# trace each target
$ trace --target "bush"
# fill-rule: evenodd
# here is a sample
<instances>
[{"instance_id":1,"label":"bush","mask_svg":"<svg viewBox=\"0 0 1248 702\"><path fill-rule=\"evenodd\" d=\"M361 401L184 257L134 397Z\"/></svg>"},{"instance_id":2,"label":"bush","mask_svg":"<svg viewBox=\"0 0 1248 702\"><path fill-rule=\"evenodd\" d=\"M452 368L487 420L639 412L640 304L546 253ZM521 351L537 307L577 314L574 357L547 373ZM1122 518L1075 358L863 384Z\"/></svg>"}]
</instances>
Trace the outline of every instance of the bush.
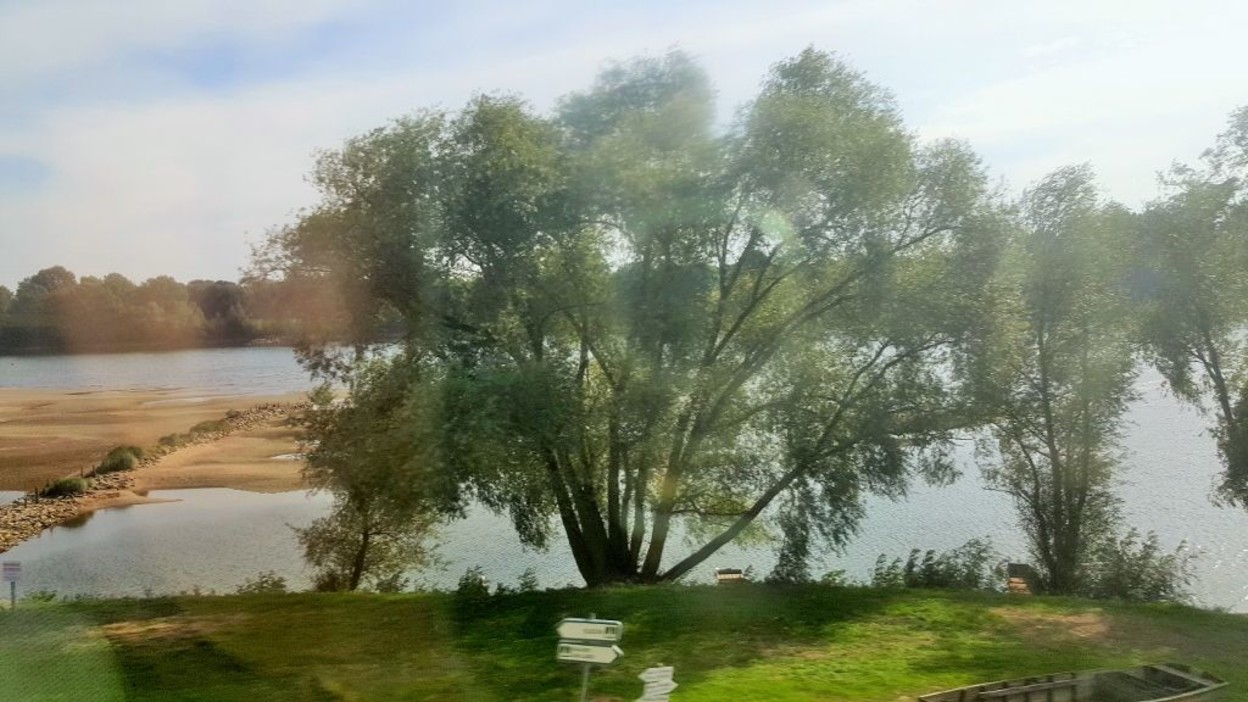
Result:
<instances>
[{"instance_id":1,"label":"bush","mask_svg":"<svg viewBox=\"0 0 1248 702\"><path fill-rule=\"evenodd\" d=\"M235 593L241 595L266 594L279 594L288 592L285 578L278 575L273 571L262 571L254 579L250 578L245 579L242 585L236 588Z\"/></svg>"},{"instance_id":2,"label":"bush","mask_svg":"<svg viewBox=\"0 0 1248 702\"><path fill-rule=\"evenodd\" d=\"M174 433L161 437L157 442L162 446L175 448L183 445L189 441L191 437L187 434L178 433Z\"/></svg>"},{"instance_id":3,"label":"bush","mask_svg":"<svg viewBox=\"0 0 1248 702\"><path fill-rule=\"evenodd\" d=\"M537 575L534 569L530 567L524 570L519 576L517 590L522 593L535 592L539 590L539 583Z\"/></svg>"},{"instance_id":4,"label":"bush","mask_svg":"<svg viewBox=\"0 0 1248 702\"><path fill-rule=\"evenodd\" d=\"M86 492L89 484L87 480L80 478L71 477L57 480L49 484L39 491L39 496L44 497L51 498L76 495Z\"/></svg>"},{"instance_id":5,"label":"bush","mask_svg":"<svg viewBox=\"0 0 1248 702\"><path fill-rule=\"evenodd\" d=\"M36 603L46 603L53 602L57 599L58 595L55 590L50 590L40 589L27 592L23 597L24 600Z\"/></svg>"},{"instance_id":6,"label":"bush","mask_svg":"<svg viewBox=\"0 0 1248 702\"><path fill-rule=\"evenodd\" d=\"M1138 530L1133 528L1121 537L1110 535L1093 545L1085 570L1080 594L1086 597L1100 599L1118 599L1136 602L1190 602L1191 595L1187 588L1193 578L1190 569L1195 554L1187 551L1185 542L1172 553L1164 553L1153 531L1142 539Z\"/></svg>"},{"instance_id":7,"label":"bush","mask_svg":"<svg viewBox=\"0 0 1248 702\"><path fill-rule=\"evenodd\" d=\"M384 577L378 578L373 582L371 589L379 593L398 593L406 591L410 585L410 580L402 575L404 573L396 571Z\"/></svg>"},{"instance_id":8,"label":"bush","mask_svg":"<svg viewBox=\"0 0 1248 702\"><path fill-rule=\"evenodd\" d=\"M191 435L210 433L225 431L229 426L225 420L205 420L193 426L190 430Z\"/></svg>"},{"instance_id":9,"label":"bush","mask_svg":"<svg viewBox=\"0 0 1248 702\"><path fill-rule=\"evenodd\" d=\"M837 569L825 573L819 580L821 584L831 587L851 587L855 586L855 582L850 579L846 572L842 569Z\"/></svg>"},{"instance_id":10,"label":"bush","mask_svg":"<svg viewBox=\"0 0 1248 702\"><path fill-rule=\"evenodd\" d=\"M488 599L490 595L490 585L488 580L484 577L482 567L474 566L467 569L464 574L459 580L454 594L456 599L462 601L478 601Z\"/></svg>"},{"instance_id":11,"label":"bush","mask_svg":"<svg viewBox=\"0 0 1248 702\"><path fill-rule=\"evenodd\" d=\"M979 590L998 590L1003 577L1001 570L1002 558L994 551L990 540L972 539L962 546L949 551L938 553L932 549L922 552L918 549L913 549L904 563L898 557L889 562L883 553L878 557L871 577L871 586L878 588L933 588Z\"/></svg>"},{"instance_id":12,"label":"bush","mask_svg":"<svg viewBox=\"0 0 1248 702\"><path fill-rule=\"evenodd\" d=\"M137 446L118 446L111 450L96 468L92 471L92 475L98 475L131 470L137 467L139 459L143 456L143 451Z\"/></svg>"},{"instance_id":13,"label":"bush","mask_svg":"<svg viewBox=\"0 0 1248 702\"><path fill-rule=\"evenodd\" d=\"M490 581L484 577L481 567L475 566L468 569L460 578L452 597L453 609L456 619L462 623L466 623L474 621L491 610L491 598Z\"/></svg>"}]
</instances>

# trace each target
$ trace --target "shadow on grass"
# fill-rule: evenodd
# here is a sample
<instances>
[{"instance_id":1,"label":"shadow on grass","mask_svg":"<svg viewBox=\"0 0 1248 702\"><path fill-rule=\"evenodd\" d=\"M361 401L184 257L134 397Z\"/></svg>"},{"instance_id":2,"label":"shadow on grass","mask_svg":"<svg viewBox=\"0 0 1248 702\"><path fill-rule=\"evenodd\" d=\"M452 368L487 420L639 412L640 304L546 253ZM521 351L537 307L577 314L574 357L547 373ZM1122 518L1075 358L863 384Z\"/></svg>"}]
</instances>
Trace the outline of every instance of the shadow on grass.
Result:
<instances>
[{"instance_id":1,"label":"shadow on grass","mask_svg":"<svg viewBox=\"0 0 1248 702\"><path fill-rule=\"evenodd\" d=\"M503 699L543 699L570 695L579 687L580 666L555 661L557 623L563 618L596 616L624 622L624 635L620 645L626 655L614 665L594 670L594 694L632 700L642 691L637 675L649 666L677 665L677 683L692 686L722 668L741 668L767 658L808 647L834 644L847 624L879 615L898 596L895 592L819 587L775 587L749 584L732 586L651 586L582 591L570 590L513 595L450 607L456 623L458 646L473 664L474 673Z\"/></svg>"},{"instance_id":2,"label":"shadow on grass","mask_svg":"<svg viewBox=\"0 0 1248 702\"><path fill-rule=\"evenodd\" d=\"M180 620L186 612L181 601L163 598L140 600L101 600L84 606L111 645L125 686L127 700L183 700L194 701L255 699L274 700L336 700L341 698L321 690L315 680L299 675L275 676L224 650L206 633L187 626Z\"/></svg>"},{"instance_id":3,"label":"shadow on grass","mask_svg":"<svg viewBox=\"0 0 1248 702\"><path fill-rule=\"evenodd\" d=\"M1124 667L1170 661L1187 663L1222 676L1238 689L1230 699L1248 699L1248 667L1244 663L1244 652L1248 650L1248 618L1241 623L1223 615L1179 605L1143 605L1061 598L1003 598L959 593L955 598L961 606L964 631L937 629L937 649L912 665L917 672L935 675L958 670L958 685L1066 671Z\"/></svg>"}]
</instances>

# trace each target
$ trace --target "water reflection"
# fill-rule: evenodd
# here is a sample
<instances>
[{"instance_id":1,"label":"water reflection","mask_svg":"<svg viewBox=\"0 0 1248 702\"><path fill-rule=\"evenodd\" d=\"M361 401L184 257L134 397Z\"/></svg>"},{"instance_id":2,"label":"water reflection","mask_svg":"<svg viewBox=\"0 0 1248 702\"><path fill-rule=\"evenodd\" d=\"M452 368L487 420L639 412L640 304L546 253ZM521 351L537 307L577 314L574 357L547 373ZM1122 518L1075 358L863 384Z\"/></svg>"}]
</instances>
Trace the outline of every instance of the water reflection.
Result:
<instances>
[{"instance_id":1,"label":"water reflection","mask_svg":"<svg viewBox=\"0 0 1248 702\"><path fill-rule=\"evenodd\" d=\"M327 511L331 497L300 492L261 494L222 489L151 491L150 497L182 501L130 506L84 515L6 553L4 559L24 561L25 589L52 589L64 594L142 595L145 591L176 592L197 587L227 592L261 571L274 570L299 590L310 585L291 526L304 526ZM1207 499L1219 463L1203 417L1163 394L1154 373L1146 373L1140 386L1142 398L1129 409L1123 443L1126 452L1119 490L1126 524L1157 532L1168 550L1185 541L1200 553L1193 587L1201 603L1248 612L1248 511L1215 508ZM950 549L976 537L991 536L1004 557L1028 560L1012 505L1004 495L984 490L969 446L960 456L964 479L946 488L917 487L904 501L869 498L862 528L843 553L825 557L811 568L816 577L828 570L844 569L851 578L866 579L877 555L904 556L912 548ZM481 566L488 578L513 585L521 571L532 566L544 587L581 583L566 547L556 536L548 552L522 549L508 520L474 508L466 519L443 528L440 552L444 568L412 575L417 584L450 589L468 566ZM695 582L710 582L712 568L752 566L758 577L766 574L775 562L771 549L732 546L721 551L688 577ZM666 563L671 563L689 548L674 537ZM0 503L21 497L21 492L0 493Z\"/></svg>"},{"instance_id":2,"label":"water reflection","mask_svg":"<svg viewBox=\"0 0 1248 702\"><path fill-rule=\"evenodd\" d=\"M95 515L97 511L89 511L80 514L67 520L52 528L52 530L59 529L76 529L81 528L87 524Z\"/></svg>"}]
</instances>

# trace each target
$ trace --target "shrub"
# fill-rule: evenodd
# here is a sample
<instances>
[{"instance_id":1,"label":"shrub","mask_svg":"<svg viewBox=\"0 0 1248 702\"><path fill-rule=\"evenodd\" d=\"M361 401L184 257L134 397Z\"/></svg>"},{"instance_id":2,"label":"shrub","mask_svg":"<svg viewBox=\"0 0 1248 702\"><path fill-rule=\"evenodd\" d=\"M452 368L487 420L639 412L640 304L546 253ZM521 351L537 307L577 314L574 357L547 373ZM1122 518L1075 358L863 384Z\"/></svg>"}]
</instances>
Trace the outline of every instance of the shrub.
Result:
<instances>
[{"instance_id":1,"label":"shrub","mask_svg":"<svg viewBox=\"0 0 1248 702\"><path fill-rule=\"evenodd\" d=\"M837 569L825 573L818 581L822 584L831 587L851 587L856 584L851 580L843 569Z\"/></svg>"},{"instance_id":2,"label":"shrub","mask_svg":"<svg viewBox=\"0 0 1248 702\"><path fill-rule=\"evenodd\" d=\"M193 426L190 430L190 435L219 432L228 429L228 423L224 420L205 420Z\"/></svg>"},{"instance_id":3,"label":"shrub","mask_svg":"<svg viewBox=\"0 0 1248 702\"><path fill-rule=\"evenodd\" d=\"M1133 528L1120 538L1110 534L1093 545L1085 570L1080 594L1086 597L1101 599L1118 599L1137 602L1190 602L1191 595L1187 588L1193 578L1190 569L1195 554L1187 551L1185 542L1172 553L1163 552L1154 531L1142 539L1138 530Z\"/></svg>"},{"instance_id":4,"label":"shrub","mask_svg":"<svg viewBox=\"0 0 1248 702\"><path fill-rule=\"evenodd\" d=\"M523 593L539 591L539 583L537 575L534 569L530 567L524 570L519 576L517 590Z\"/></svg>"},{"instance_id":5,"label":"shrub","mask_svg":"<svg viewBox=\"0 0 1248 702\"><path fill-rule=\"evenodd\" d=\"M347 578L343 574L333 570L322 570L317 572L313 576L313 590L317 592L343 592L349 589Z\"/></svg>"},{"instance_id":6,"label":"shrub","mask_svg":"<svg viewBox=\"0 0 1248 702\"><path fill-rule=\"evenodd\" d=\"M159 444L163 446L175 448L187 443L191 437L187 434L178 433L174 433L161 437L158 441Z\"/></svg>"},{"instance_id":7,"label":"shrub","mask_svg":"<svg viewBox=\"0 0 1248 702\"><path fill-rule=\"evenodd\" d=\"M278 575L273 571L264 571L257 574L255 578L247 578L241 585L236 588L235 593L241 595L266 594L278 594L287 592L287 584L284 577Z\"/></svg>"},{"instance_id":8,"label":"shrub","mask_svg":"<svg viewBox=\"0 0 1248 702\"><path fill-rule=\"evenodd\" d=\"M878 588L934 588L980 590L998 590L1002 579L1001 564L1002 560L992 547L990 540L973 539L953 550L938 553L932 549L922 552L918 549L912 549L904 564L899 557L889 562L883 553L878 557L871 577L871 586Z\"/></svg>"},{"instance_id":9,"label":"shrub","mask_svg":"<svg viewBox=\"0 0 1248 702\"><path fill-rule=\"evenodd\" d=\"M50 590L40 589L27 592L23 597L24 600L36 603L44 603L53 602L57 599L58 595L55 590Z\"/></svg>"},{"instance_id":10,"label":"shrub","mask_svg":"<svg viewBox=\"0 0 1248 702\"><path fill-rule=\"evenodd\" d=\"M49 484L39 491L39 496L51 498L81 494L87 491L88 485L88 481L82 478L71 477L57 480Z\"/></svg>"},{"instance_id":11,"label":"shrub","mask_svg":"<svg viewBox=\"0 0 1248 702\"><path fill-rule=\"evenodd\" d=\"M379 593L397 593L406 591L410 584L410 580L402 575L404 573L396 571L384 577L378 578L372 583L372 589Z\"/></svg>"},{"instance_id":12,"label":"shrub","mask_svg":"<svg viewBox=\"0 0 1248 702\"><path fill-rule=\"evenodd\" d=\"M92 471L92 475L98 475L131 470L135 468L143 454L143 450L135 446L118 446L111 450L96 468Z\"/></svg>"},{"instance_id":13,"label":"shrub","mask_svg":"<svg viewBox=\"0 0 1248 702\"><path fill-rule=\"evenodd\" d=\"M455 592L455 599L465 601L477 601L487 599L490 595L489 581L484 577L482 567L474 566L467 569L458 582Z\"/></svg>"},{"instance_id":14,"label":"shrub","mask_svg":"<svg viewBox=\"0 0 1248 702\"><path fill-rule=\"evenodd\" d=\"M471 622L482 616L491 609L491 597L490 582L484 575L481 567L475 566L466 570L459 580L456 588L452 595L453 609L456 619L463 623Z\"/></svg>"}]
</instances>

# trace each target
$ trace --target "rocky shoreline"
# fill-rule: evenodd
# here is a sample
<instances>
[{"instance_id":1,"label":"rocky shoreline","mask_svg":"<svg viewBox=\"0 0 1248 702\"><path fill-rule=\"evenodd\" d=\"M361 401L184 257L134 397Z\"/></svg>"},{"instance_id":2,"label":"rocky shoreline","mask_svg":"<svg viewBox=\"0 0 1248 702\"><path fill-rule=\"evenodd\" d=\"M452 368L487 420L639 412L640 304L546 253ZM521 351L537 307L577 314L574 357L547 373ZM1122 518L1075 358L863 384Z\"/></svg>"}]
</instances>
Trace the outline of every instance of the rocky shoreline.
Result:
<instances>
[{"instance_id":1,"label":"rocky shoreline","mask_svg":"<svg viewBox=\"0 0 1248 702\"><path fill-rule=\"evenodd\" d=\"M308 403L266 403L238 412L232 412L222 419L220 430L194 433L176 446L159 445L145 450L145 455L131 471L118 472L90 478L87 491L78 495L53 498L39 497L34 491L0 508L0 553L5 552L24 541L37 535L47 528L55 526L92 509L100 503L119 498L134 487L134 472L155 464L168 455L188 447L215 442L235 432L251 429L278 419L297 415L309 407Z\"/></svg>"}]
</instances>

